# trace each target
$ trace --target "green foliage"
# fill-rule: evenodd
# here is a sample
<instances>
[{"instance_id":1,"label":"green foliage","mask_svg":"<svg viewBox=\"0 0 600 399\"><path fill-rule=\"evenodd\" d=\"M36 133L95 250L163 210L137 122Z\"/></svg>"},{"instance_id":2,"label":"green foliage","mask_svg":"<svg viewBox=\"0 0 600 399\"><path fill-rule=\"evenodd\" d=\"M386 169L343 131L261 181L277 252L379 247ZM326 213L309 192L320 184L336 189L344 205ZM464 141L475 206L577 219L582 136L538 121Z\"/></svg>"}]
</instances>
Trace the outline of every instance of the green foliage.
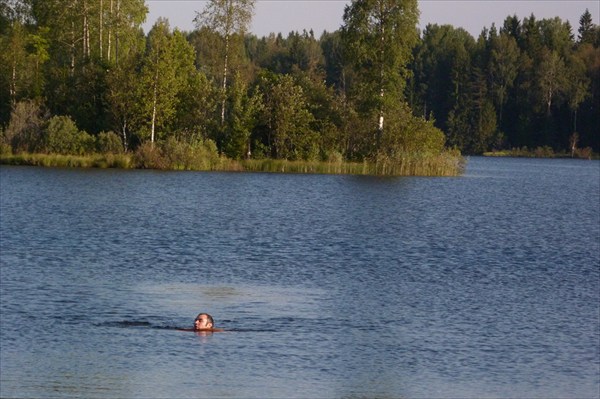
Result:
<instances>
[{"instance_id":1,"label":"green foliage","mask_svg":"<svg viewBox=\"0 0 600 399\"><path fill-rule=\"evenodd\" d=\"M272 153L275 158L294 160L305 159L303 160L314 159L317 154L318 145L315 139L315 133L311 127L315 117L308 110L304 92L301 86L297 85L291 75L281 75L267 74L261 77L260 88L262 94L264 107L260 117L260 122L267 133L266 142L270 145Z\"/></svg>"},{"instance_id":2,"label":"green foliage","mask_svg":"<svg viewBox=\"0 0 600 399\"><path fill-rule=\"evenodd\" d=\"M166 160L167 167L170 169L181 170L216 170L220 163L220 159L213 141L200 141L189 143L179 142L170 137L167 141L161 144L161 151L163 156Z\"/></svg>"},{"instance_id":3,"label":"green foliage","mask_svg":"<svg viewBox=\"0 0 600 399\"><path fill-rule=\"evenodd\" d=\"M346 62L344 55L344 49L340 30L332 33L324 32L321 37L320 42L324 58L324 63L325 75L327 84L341 91L345 90L345 78L347 73Z\"/></svg>"},{"instance_id":4,"label":"green foliage","mask_svg":"<svg viewBox=\"0 0 600 399\"><path fill-rule=\"evenodd\" d=\"M407 66L412 57L412 50L417 42L418 36L416 26L418 22L417 0L358 0L346 7L344 14L344 25L342 29L342 38L346 52L345 58L351 61L355 74L351 92L362 114L373 119L373 126L378 128L376 140L376 150L380 149L385 120L391 113L396 104L404 100L402 95L409 72Z\"/></svg>"},{"instance_id":5,"label":"green foliage","mask_svg":"<svg viewBox=\"0 0 600 399\"><path fill-rule=\"evenodd\" d=\"M174 115L180 82L177 75L175 52L174 42L167 20L159 19L148 35L147 49L144 58L142 71L140 79L142 84L140 94L142 102L142 111L147 122L146 127L150 137L144 137L152 142L163 137L165 129Z\"/></svg>"},{"instance_id":6,"label":"green foliage","mask_svg":"<svg viewBox=\"0 0 600 399\"><path fill-rule=\"evenodd\" d=\"M43 63L43 68L31 69L41 71L42 80L38 85L50 111L56 115L69 115L79 126L95 134L107 128L105 96L106 84L106 71L122 56L129 53L138 43L141 32L139 28L145 17L146 8L143 0L122 0L111 8L108 1L75 0L67 2L57 0L31 1L31 21L35 21L38 29L33 34L30 47L37 58L43 61L46 54L48 61Z\"/></svg>"},{"instance_id":7,"label":"green foliage","mask_svg":"<svg viewBox=\"0 0 600 399\"><path fill-rule=\"evenodd\" d=\"M124 149L123 145L119 136L115 132L109 131L111 132L102 132L98 134L96 141L96 148L99 153L119 154L123 153Z\"/></svg>"},{"instance_id":8,"label":"green foliage","mask_svg":"<svg viewBox=\"0 0 600 399\"><path fill-rule=\"evenodd\" d=\"M409 159L436 158L445 144L473 154L513 147L550 148L556 153L585 151L571 148L568 138L577 130L580 147L599 150L598 132L600 127L600 30L587 11L582 15L575 38L569 24L559 18L544 19L508 17L499 30L493 25L475 40L466 31L449 26L428 25L420 38L417 31L418 13L417 0L356 0L345 9L343 29L316 37L311 30L258 37L246 33L251 21L255 0L211 0L197 18L197 30L185 34L170 29L167 20L159 20L147 35L140 29L148 11L144 0L97 1L93 0L3 2L0 23L0 118L3 152L47 151L45 137L50 115L67 115L78 129L92 133L62 134L53 138L53 151L116 151L119 140L126 154L137 151L142 164L181 168L201 168L188 144L213 140L221 167L240 168L242 159L332 160L373 161L390 171ZM52 129L70 132L66 122ZM114 130L118 136L101 133Z\"/></svg>"},{"instance_id":9,"label":"green foliage","mask_svg":"<svg viewBox=\"0 0 600 399\"><path fill-rule=\"evenodd\" d=\"M231 53L237 48L241 47L243 37L251 22L254 10L255 0L210 0L203 11L197 14L195 21L198 28L207 27L220 35L224 43L223 47L222 56L223 61L222 68L221 115L221 125L224 126L226 110L228 79L231 67Z\"/></svg>"},{"instance_id":10,"label":"green foliage","mask_svg":"<svg viewBox=\"0 0 600 399\"><path fill-rule=\"evenodd\" d=\"M16 102L28 99L39 99L42 95L45 80L43 72L44 64L49 60L47 33L47 29L31 27L23 25L20 20L14 20L7 27L6 33L0 36L0 89L3 94L0 101L0 123L7 122L11 108Z\"/></svg>"},{"instance_id":11,"label":"green foliage","mask_svg":"<svg viewBox=\"0 0 600 399\"><path fill-rule=\"evenodd\" d=\"M136 167L146 169L196 170L204 171L215 170L219 170L221 165L222 161L218 154L215 144L210 140L199 140L195 142L181 142L171 137L164 142L156 143L152 143L148 142L141 145L137 150L134 156L134 162Z\"/></svg>"},{"instance_id":12,"label":"green foliage","mask_svg":"<svg viewBox=\"0 0 600 399\"><path fill-rule=\"evenodd\" d=\"M251 134L258 121L258 115L263 106L260 93L257 91L254 95L250 95L245 85L241 80L239 74L237 74L229 91L228 102L228 114L226 118L226 125L224 126L223 151L228 157L235 159L242 159L251 156Z\"/></svg>"},{"instance_id":13,"label":"green foliage","mask_svg":"<svg viewBox=\"0 0 600 399\"><path fill-rule=\"evenodd\" d=\"M580 18L580 26L578 29L579 36L578 37L580 45L584 43L592 44L595 42L597 34L598 28L593 25L591 14L587 8Z\"/></svg>"},{"instance_id":14,"label":"green foliage","mask_svg":"<svg viewBox=\"0 0 600 399\"><path fill-rule=\"evenodd\" d=\"M414 73L407 91L413 111L418 115L435 116L435 124L445 132L449 145L456 145L464 152L478 154L492 149L528 146L534 148L547 145L558 151L568 148L568 138L574 130L587 132L580 135L586 145L599 145L594 133L600 125L600 114L590 110L600 108L600 102L595 99L600 85L596 84L600 64L590 60L600 58L600 50L587 43L575 43L568 23L557 18L537 20L533 15L521 21L516 16L508 17L499 33L493 25L490 30L485 28L475 43L466 32L448 26L431 25L426 28L421 41L415 50Z\"/></svg>"},{"instance_id":15,"label":"green foliage","mask_svg":"<svg viewBox=\"0 0 600 399\"><path fill-rule=\"evenodd\" d=\"M55 116L49 120L46 132L46 150L50 153L69 155L83 155L93 152L95 146L95 142L94 138L84 131L80 131L70 117L66 116Z\"/></svg>"},{"instance_id":16,"label":"green foliage","mask_svg":"<svg viewBox=\"0 0 600 399\"><path fill-rule=\"evenodd\" d=\"M12 146L8 143L5 140L4 130L0 127L0 155L12 155Z\"/></svg>"},{"instance_id":17,"label":"green foliage","mask_svg":"<svg viewBox=\"0 0 600 399\"><path fill-rule=\"evenodd\" d=\"M502 119L502 109L507 100L508 92L512 87L517 76L519 64L520 51L515 38L506 33L502 33L498 36L490 37L488 45L490 47L489 54L489 67L490 87L489 89L494 96L495 102L500 114L499 119Z\"/></svg>"},{"instance_id":18,"label":"green foliage","mask_svg":"<svg viewBox=\"0 0 600 399\"><path fill-rule=\"evenodd\" d=\"M382 145L378 155L383 153L392 158L400 154L436 155L440 153L444 150L445 138L443 132L435 127L433 123L422 118L413 116L410 109L404 103L394 110L393 116L389 120L389 126L382 139Z\"/></svg>"},{"instance_id":19,"label":"green foliage","mask_svg":"<svg viewBox=\"0 0 600 399\"><path fill-rule=\"evenodd\" d=\"M219 125L215 117L218 103L218 91L211 83L203 73L194 69L192 64L192 68L187 70L186 76L182 76L183 83L177 95L176 107L174 118L171 124L171 132L176 136L178 140L187 141L193 141L199 138L211 137L216 132Z\"/></svg>"},{"instance_id":20,"label":"green foliage","mask_svg":"<svg viewBox=\"0 0 600 399\"><path fill-rule=\"evenodd\" d=\"M244 33L248 28L251 22L253 14L255 0L209 0L204 10L196 16L195 20L198 26L207 26L212 30L219 33L223 36L228 36L237 33Z\"/></svg>"},{"instance_id":21,"label":"green foliage","mask_svg":"<svg viewBox=\"0 0 600 399\"><path fill-rule=\"evenodd\" d=\"M46 110L38 101L29 100L19 102L14 105L11 114L10 121L2 136L2 142L11 146L14 152L25 152L23 151L33 152L42 150L44 145L44 130L49 116Z\"/></svg>"},{"instance_id":22,"label":"green foliage","mask_svg":"<svg viewBox=\"0 0 600 399\"><path fill-rule=\"evenodd\" d=\"M107 103L110 123L114 130L120 132L125 150L129 148L131 136L129 130L133 126L138 126L144 123L140 120L142 112L140 108L139 94L140 88L138 71L141 55L136 55L129 57L121 57L121 62L116 66L110 69L106 77L106 86L105 99Z\"/></svg>"},{"instance_id":23,"label":"green foliage","mask_svg":"<svg viewBox=\"0 0 600 399\"><path fill-rule=\"evenodd\" d=\"M414 109L421 115L428 117L431 112L435 116L436 125L444 131L449 132L448 118L451 112L457 114L457 109L462 108L468 86L471 66L471 55L475 47L475 41L464 29L456 29L448 25L439 26L434 24L427 26L423 34L423 38L415 50L415 60L414 67L416 94L417 100L412 100L418 104Z\"/></svg>"}]
</instances>

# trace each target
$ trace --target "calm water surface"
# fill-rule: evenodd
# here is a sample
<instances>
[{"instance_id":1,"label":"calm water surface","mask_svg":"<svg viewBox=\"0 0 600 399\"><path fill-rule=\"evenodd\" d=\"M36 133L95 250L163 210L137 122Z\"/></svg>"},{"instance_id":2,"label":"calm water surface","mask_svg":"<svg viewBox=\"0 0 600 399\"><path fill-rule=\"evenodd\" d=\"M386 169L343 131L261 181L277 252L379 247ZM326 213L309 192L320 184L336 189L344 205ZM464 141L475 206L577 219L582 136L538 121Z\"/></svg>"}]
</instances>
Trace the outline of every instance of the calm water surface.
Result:
<instances>
[{"instance_id":1,"label":"calm water surface","mask_svg":"<svg viewBox=\"0 0 600 399\"><path fill-rule=\"evenodd\" d=\"M457 178L379 178L371 177L53 169L1 166L0 171L0 350L0 397L172 398L177 397L242 398L591 397L600 397L600 162L592 161L471 158L465 176ZM190 326L200 310L213 314L219 326L233 331L205 336L175 330Z\"/></svg>"}]
</instances>

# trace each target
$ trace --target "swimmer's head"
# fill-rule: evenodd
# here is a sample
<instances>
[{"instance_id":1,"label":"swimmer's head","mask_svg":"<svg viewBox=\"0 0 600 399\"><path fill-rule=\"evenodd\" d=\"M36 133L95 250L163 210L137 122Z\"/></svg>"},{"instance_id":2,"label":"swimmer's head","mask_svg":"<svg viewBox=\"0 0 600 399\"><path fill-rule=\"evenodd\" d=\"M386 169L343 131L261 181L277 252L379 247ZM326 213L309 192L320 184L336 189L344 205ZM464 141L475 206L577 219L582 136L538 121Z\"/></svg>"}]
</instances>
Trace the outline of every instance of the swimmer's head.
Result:
<instances>
[{"instance_id":1,"label":"swimmer's head","mask_svg":"<svg viewBox=\"0 0 600 399\"><path fill-rule=\"evenodd\" d=\"M206 313L200 313L196 318L194 322L194 326L195 330L205 330L212 329L214 325L214 322L213 317Z\"/></svg>"}]
</instances>

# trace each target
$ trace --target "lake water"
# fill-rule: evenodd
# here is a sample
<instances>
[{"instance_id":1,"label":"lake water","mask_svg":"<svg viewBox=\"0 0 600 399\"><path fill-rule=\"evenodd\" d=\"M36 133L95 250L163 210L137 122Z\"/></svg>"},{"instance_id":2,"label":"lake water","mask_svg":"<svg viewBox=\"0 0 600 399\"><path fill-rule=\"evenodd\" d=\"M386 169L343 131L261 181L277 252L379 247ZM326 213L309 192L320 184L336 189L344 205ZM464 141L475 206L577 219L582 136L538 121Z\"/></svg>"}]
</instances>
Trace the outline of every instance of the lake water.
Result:
<instances>
[{"instance_id":1,"label":"lake water","mask_svg":"<svg viewBox=\"0 0 600 399\"><path fill-rule=\"evenodd\" d=\"M594 161L470 158L465 175L457 178L390 178L338 176L59 169L1 166L0 171L1 397L111 398L282 398L559 397L596 398L600 396L600 162ZM176 329L190 326L198 312L211 312L218 326L232 331L202 336Z\"/></svg>"}]
</instances>

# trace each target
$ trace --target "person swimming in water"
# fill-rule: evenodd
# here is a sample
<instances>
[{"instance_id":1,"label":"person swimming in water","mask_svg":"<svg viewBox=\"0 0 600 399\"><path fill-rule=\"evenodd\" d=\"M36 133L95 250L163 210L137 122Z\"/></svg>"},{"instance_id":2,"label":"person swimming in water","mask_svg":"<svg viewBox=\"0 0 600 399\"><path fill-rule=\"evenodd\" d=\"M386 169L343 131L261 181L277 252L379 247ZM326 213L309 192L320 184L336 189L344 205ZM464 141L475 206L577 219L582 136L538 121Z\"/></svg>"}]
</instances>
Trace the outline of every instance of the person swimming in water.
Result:
<instances>
[{"instance_id":1,"label":"person swimming in water","mask_svg":"<svg viewBox=\"0 0 600 399\"><path fill-rule=\"evenodd\" d=\"M224 329L216 328L214 326L214 320L212 316L206 313L200 313L194 320L194 328L178 328L177 331L191 332L195 332L202 335L206 335L210 334L214 332L224 332Z\"/></svg>"},{"instance_id":2,"label":"person swimming in water","mask_svg":"<svg viewBox=\"0 0 600 399\"><path fill-rule=\"evenodd\" d=\"M221 332L225 330L219 329L214 327L214 320L212 316L206 313L199 313L194 322L194 327L193 331L202 332Z\"/></svg>"}]
</instances>

